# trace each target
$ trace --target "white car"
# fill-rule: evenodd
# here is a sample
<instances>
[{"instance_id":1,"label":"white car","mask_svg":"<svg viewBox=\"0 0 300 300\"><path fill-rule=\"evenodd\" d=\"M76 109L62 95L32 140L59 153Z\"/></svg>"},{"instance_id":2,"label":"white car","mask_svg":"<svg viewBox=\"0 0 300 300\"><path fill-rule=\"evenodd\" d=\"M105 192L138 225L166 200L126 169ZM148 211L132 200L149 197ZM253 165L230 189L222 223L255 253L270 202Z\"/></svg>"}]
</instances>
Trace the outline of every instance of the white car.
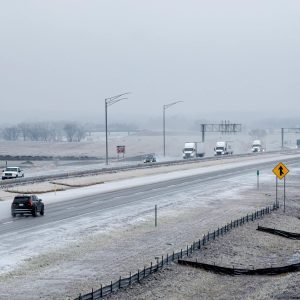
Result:
<instances>
[{"instance_id":1,"label":"white car","mask_svg":"<svg viewBox=\"0 0 300 300\"><path fill-rule=\"evenodd\" d=\"M24 174L23 169L22 171L20 167L6 167L2 172L2 180L7 179L13 179L21 177L24 177Z\"/></svg>"}]
</instances>

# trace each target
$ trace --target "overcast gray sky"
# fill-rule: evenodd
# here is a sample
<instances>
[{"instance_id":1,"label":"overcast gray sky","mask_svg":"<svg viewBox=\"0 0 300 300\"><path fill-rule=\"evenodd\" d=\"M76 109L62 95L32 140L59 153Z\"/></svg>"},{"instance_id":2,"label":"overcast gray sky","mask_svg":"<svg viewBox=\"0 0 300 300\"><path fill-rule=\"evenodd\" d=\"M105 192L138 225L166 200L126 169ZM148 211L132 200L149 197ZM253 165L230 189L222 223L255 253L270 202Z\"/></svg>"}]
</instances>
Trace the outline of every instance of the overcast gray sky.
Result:
<instances>
[{"instance_id":1,"label":"overcast gray sky","mask_svg":"<svg viewBox=\"0 0 300 300\"><path fill-rule=\"evenodd\" d=\"M162 105L177 100L185 101L167 110L169 115L176 114L214 119L231 119L243 123L239 118L246 114L250 116L299 116L300 70L300 1L282 0L235 0L180 0L94 0L0 0L0 85L1 121L10 121L13 114L16 121L33 120L77 119L104 122L104 98L128 91L132 92L128 99L110 107L109 118L132 121L149 116L162 116Z\"/></svg>"}]
</instances>

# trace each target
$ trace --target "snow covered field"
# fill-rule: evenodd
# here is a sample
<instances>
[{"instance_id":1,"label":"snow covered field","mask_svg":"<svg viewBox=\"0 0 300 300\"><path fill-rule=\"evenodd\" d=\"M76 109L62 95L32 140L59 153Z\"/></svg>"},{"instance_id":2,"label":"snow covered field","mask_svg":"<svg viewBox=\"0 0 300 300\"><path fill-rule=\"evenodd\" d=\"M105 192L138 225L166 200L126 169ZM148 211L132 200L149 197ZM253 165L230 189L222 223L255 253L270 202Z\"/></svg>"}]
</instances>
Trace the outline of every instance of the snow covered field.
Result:
<instances>
[{"instance_id":1,"label":"snow covered field","mask_svg":"<svg viewBox=\"0 0 300 300\"><path fill-rule=\"evenodd\" d=\"M23 168L25 173L25 177L53 174L93 169L99 169L106 167L105 162L105 137L103 133L93 133L81 142L55 142L51 143L47 142L13 141L0 141L0 155L21 156L44 156L53 157L53 160L32 161L7 161L8 166L19 166ZM109 148L109 167L115 167L143 163L143 157L149 153L156 153L158 161L164 161L182 159L182 150L185 142L190 141L201 141L201 134L196 132L191 133L171 134L166 136L166 157L163 156L163 140L161 134L145 136L136 134L114 133L109 136L108 144ZM224 140L231 141L232 146L235 154L247 153L251 153L251 146L254 138L245 132L232 135L223 135L215 133L206 133L205 147L206 157L212 157L216 141ZM262 140L267 152L274 150L279 150L281 146L281 136L279 131L265 136ZM294 134L285 134L285 147L295 150L297 136ZM97 160L62 160L64 156L85 157L97 157ZM126 151L125 156L117 156L116 149L117 145L125 145ZM6 161L0 159L0 169L6 165Z\"/></svg>"},{"instance_id":2,"label":"snow covered field","mask_svg":"<svg viewBox=\"0 0 300 300\"><path fill-rule=\"evenodd\" d=\"M84 156L105 158L105 138L104 133L94 133L81 142L51 142L10 141L0 141L0 155L9 155L13 156L18 155L47 156ZM111 134L108 139L109 155L112 159L117 159L116 147L119 145L124 145L126 150L125 158L133 157L150 153L155 153L163 160L163 136L159 131L156 135L124 134ZM207 156L212 156L216 141L230 141L233 147L234 153L245 153L250 152L252 143L255 138L244 132L231 135L224 135L217 133L206 133L205 142L205 150ZM182 151L185 142L194 141L201 142L201 132L177 133L166 134L166 157L171 159L182 158ZM281 146L281 135L279 131L276 131L267 135L261 139L265 145L266 151L279 150ZM297 134L285 133L285 146L291 148L295 148L296 144Z\"/></svg>"},{"instance_id":3,"label":"snow covered field","mask_svg":"<svg viewBox=\"0 0 300 300\"><path fill-rule=\"evenodd\" d=\"M96 288L103 284L108 284L112 280L117 280L120 275L125 276L150 263L155 257L176 251L202 236L207 231L215 228L232 219L242 216L264 206L273 204L275 191L271 189L275 176L270 171L261 173L261 189L256 191L256 174L230 177L191 189L176 195L165 195L137 203L83 216L78 219L71 219L56 223L51 228L42 226L35 232L24 230L17 236L4 235L1 242L0 253L0 298L16 299L69 299ZM200 165L178 166L122 172L80 179L68 179L57 183L77 184L81 182L87 184L102 180L104 183L79 189L67 189L61 192L55 191L41 195L45 204L68 200L81 195L89 195L147 183L156 182L216 170L221 171L238 165L256 163L258 158L251 158L243 161L220 160L217 164L209 162ZM8 218L12 194L1 190L0 197L0 219L1 227L12 220ZM159 226L155 229L153 217L155 203L159 208ZM23 190L33 191L45 188L46 183L35 186L23 186ZM284 156L279 157L271 156L268 160L283 160ZM290 167L291 174L297 173L300 169ZM14 289L15 285L23 288ZM261 158L264 162L267 158Z\"/></svg>"}]
</instances>

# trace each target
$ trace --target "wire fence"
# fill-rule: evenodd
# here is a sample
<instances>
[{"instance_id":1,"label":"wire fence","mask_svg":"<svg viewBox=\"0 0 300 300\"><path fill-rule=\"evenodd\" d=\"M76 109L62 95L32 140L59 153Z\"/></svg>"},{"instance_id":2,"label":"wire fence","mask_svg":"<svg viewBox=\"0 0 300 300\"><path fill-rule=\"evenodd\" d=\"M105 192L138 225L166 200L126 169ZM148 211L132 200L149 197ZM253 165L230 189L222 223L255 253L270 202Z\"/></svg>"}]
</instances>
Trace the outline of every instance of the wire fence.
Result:
<instances>
[{"instance_id":1,"label":"wire fence","mask_svg":"<svg viewBox=\"0 0 300 300\"><path fill-rule=\"evenodd\" d=\"M274 203L273 206L269 206L267 207L230 222L223 226L217 229L212 232L209 232L200 239L187 246L185 249L182 249L178 252L174 252L161 257L161 259L157 259L157 262L154 264L151 262L150 266L140 269L134 274L130 273L129 277L123 278L120 276L118 280L114 282L111 281L110 285L102 286L96 290L92 290L91 292L84 295L80 295L73 300L96 300L101 299L123 288L129 287L131 285L135 283L140 283L144 279L148 277L152 274L158 272L171 262L177 262L184 257L191 255L194 251L198 251L202 249L206 244L213 240L226 234L232 230L241 226L246 223L255 221L255 220L263 218L266 215L277 209Z\"/></svg>"}]
</instances>

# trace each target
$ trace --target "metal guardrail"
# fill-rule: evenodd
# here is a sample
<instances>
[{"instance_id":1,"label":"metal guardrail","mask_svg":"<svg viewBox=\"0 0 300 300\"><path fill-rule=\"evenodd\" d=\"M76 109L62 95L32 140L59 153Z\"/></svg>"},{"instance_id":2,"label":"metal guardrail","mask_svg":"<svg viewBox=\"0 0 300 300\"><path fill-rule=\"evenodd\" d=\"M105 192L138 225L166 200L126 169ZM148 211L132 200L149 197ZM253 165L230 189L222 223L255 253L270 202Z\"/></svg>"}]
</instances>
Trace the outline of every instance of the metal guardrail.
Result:
<instances>
[{"instance_id":1,"label":"metal guardrail","mask_svg":"<svg viewBox=\"0 0 300 300\"><path fill-rule=\"evenodd\" d=\"M80 171L65 172L63 173L51 175L46 175L24 178L2 180L0 184L0 188L5 188L33 183L36 183L49 181L69 178L87 176L92 175L96 175L121 171L152 168L157 168L163 166L181 165L188 164L193 164L201 162L211 161L218 160L226 160L234 158L239 158L257 156L262 156L271 154L282 153L287 154L289 153L294 154L300 152L296 150L287 150L285 151L274 151L258 153L252 153L240 154L221 156L217 156L201 158L193 159L186 159L161 162L143 164L139 163L134 165L130 165L119 167L109 167Z\"/></svg>"}]
</instances>

